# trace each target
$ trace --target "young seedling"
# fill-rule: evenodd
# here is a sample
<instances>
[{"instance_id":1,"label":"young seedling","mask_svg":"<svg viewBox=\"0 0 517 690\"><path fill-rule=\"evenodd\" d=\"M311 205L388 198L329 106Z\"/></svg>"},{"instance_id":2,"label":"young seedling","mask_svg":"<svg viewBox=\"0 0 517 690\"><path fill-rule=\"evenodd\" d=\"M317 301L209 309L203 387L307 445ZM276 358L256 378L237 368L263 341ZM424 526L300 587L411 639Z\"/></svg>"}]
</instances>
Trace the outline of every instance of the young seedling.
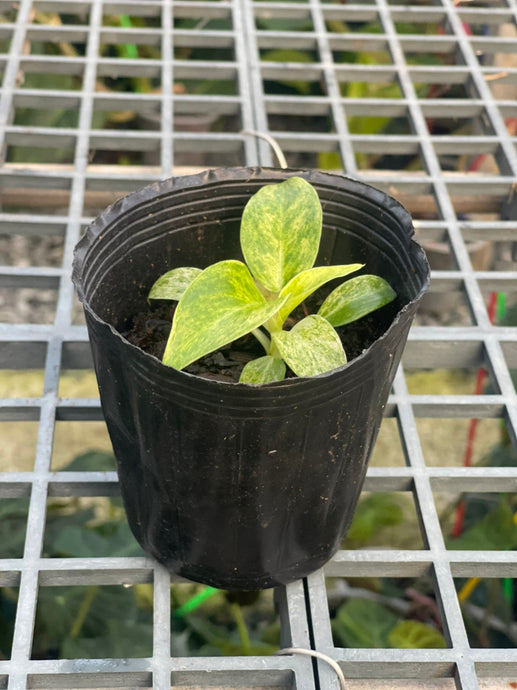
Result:
<instances>
[{"instance_id":1,"label":"young seedling","mask_svg":"<svg viewBox=\"0 0 517 690\"><path fill-rule=\"evenodd\" d=\"M241 383L260 384L284 380L287 364L298 377L314 376L344 365L347 359L336 328L350 323L391 302L397 296L385 279L372 275L359 275L339 285L324 301L317 313L305 317L288 330L283 328L290 313L316 290L329 281L350 274L364 267L361 263L314 267L320 241L322 225L322 209L316 190L304 179L294 176L280 183L264 186L248 201L241 220L240 241L245 263L235 260L220 261L204 269L188 267L176 268L162 275L151 288L148 299L178 300L178 304L163 359L164 364L181 370L201 357L249 333L253 334L265 349L265 355L246 364L240 377Z\"/></svg>"}]
</instances>

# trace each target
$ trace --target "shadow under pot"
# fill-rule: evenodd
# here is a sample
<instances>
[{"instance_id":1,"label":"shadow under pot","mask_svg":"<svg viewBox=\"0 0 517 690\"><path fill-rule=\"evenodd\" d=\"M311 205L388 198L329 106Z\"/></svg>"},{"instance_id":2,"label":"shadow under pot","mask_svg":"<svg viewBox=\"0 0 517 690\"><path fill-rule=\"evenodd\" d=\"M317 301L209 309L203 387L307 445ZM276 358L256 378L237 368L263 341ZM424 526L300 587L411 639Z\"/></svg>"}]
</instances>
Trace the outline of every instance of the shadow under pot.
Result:
<instances>
[{"instance_id":1,"label":"shadow under pot","mask_svg":"<svg viewBox=\"0 0 517 690\"><path fill-rule=\"evenodd\" d=\"M254 590L289 583L321 567L338 550L352 519L386 402L416 308L428 285L429 271L423 250L412 240L413 228L409 215L395 200L364 184L336 175L310 171L251 168L211 170L197 175L172 178L137 191L114 204L95 220L75 250L73 278L85 311L104 414L117 461L120 485L130 526L142 548L180 576L223 589ZM179 266L205 267L223 259L240 259L239 224L246 201L264 185L277 183L294 174L304 178L316 188L323 207L323 232L316 265L363 262L368 272L384 277L397 292L397 300L376 313L374 331L361 346L358 355L344 366L313 378L289 378L279 382L257 386L211 380L173 369L130 343L122 336L137 313L145 309L148 291L160 274Z\"/></svg>"}]
</instances>

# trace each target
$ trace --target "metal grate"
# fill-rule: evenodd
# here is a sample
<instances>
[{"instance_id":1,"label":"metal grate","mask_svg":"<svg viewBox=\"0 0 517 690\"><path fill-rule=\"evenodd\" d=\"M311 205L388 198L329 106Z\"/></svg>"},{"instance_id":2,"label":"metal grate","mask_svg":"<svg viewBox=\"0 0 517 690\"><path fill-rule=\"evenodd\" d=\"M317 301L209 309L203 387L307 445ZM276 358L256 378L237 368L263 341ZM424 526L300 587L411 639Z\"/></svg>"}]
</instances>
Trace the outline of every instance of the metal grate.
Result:
<instances>
[{"instance_id":1,"label":"metal grate","mask_svg":"<svg viewBox=\"0 0 517 690\"><path fill-rule=\"evenodd\" d=\"M274 135L292 166L338 169L388 191L405 203L413 214L420 239L439 254L427 309L418 315L390 400L379 442L388 431L389 446L400 448L400 462L372 464L364 490L402 492L412 503L418 548L395 545L339 552L324 570L277 593L283 646L311 647L339 661L352 688L422 687L473 690L479 687L506 688L517 678L516 649L471 648L457 593L459 578L514 578L517 572L515 550L464 551L447 548L441 518L442 494L516 492L517 470L515 466L445 466L446 445L433 452L426 421L460 434L450 421L502 420L511 442L516 443L517 403L510 370L517 369L517 331L514 326L492 325L487 306L491 293L505 293L508 304L516 304L515 221L517 82L517 4L515 0L425 1L404 5L388 0L356 2L217 0L1 0L0 5L0 135L4 143L0 176L2 248L8 248L0 272L0 366L8 370L40 370L41 391L0 399L1 421L6 437L14 427L27 434L28 462L18 456L1 459L0 498L28 498L26 540L20 557L0 559L0 587L18 588L17 613L9 659L0 660L0 688L151 687L162 690L172 685L220 687L286 686L301 689L338 687L331 668L303 657L171 657L169 574L146 557L43 558L48 498L116 495L116 473L57 471L53 462L61 424L94 424L102 421L98 398L67 397L62 388L62 371L92 369L87 336L70 281L71 251L88 221L114 198L154 180L211 166L273 164L269 147L241 130L257 130ZM66 585L128 585L153 583L154 633L152 653L144 658L39 660L32 657L32 643L39 593L43 587ZM341 649L332 637L328 602L334 578L427 578L432 582L447 643L447 649ZM470 389L423 393L412 388L414 371L475 370L486 368L491 386L478 396ZM43 237L53 248L52 258L42 261L29 249ZM481 243L492 258L478 266L474 251Z\"/></svg>"}]
</instances>

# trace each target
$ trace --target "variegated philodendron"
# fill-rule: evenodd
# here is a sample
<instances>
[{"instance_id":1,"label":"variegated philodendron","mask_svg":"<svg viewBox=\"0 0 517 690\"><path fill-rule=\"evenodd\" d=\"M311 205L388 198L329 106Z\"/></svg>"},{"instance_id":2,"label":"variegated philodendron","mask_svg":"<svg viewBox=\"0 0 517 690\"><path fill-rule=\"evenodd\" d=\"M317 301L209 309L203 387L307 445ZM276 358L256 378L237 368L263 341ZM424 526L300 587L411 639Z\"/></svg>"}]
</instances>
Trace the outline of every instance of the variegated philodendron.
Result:
<instances>
[{"instance_id":1,"label":"variegated philodendron","mask_svg":"<svg viewBox=\"0 0 517 690\"><path fill-rule=\"evenodd\" d=\"M163 363L180 370L201 357L251 332L263 346L266 355L246 363L239 381L250 385L284 380L287 364L297 376L312 376L329 371L346 363L346 354L335 328L356 320L392 301L397 296L389 284L378 276L363 274L345 281L327 296L317 313L305 317L288 330L283 329L287 316L310 295L328 281L345 276L362 268L362 263L313 267L318 252L322 226L322 209L316 190L304 179L294 176L280 183L264 186L248 202L243 213L240 231L241 247L246 263L235 260L220 261L204 269L188 267L176 268L162 275L154 284L148 299L179 300L163 359Z\"/></svg>"}]
</instances>

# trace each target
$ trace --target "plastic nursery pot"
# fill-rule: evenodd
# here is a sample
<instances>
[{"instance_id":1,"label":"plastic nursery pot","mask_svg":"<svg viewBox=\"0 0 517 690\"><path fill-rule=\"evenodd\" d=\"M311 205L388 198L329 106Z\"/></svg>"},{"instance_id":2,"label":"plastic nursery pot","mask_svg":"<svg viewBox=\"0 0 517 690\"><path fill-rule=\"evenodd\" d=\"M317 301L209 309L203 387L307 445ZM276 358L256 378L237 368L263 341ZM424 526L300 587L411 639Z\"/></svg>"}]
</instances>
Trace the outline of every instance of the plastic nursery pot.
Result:
<instances>
[{"instance_id":1,"label":"plastic nursery pot","mask_svg":"<svg viewBox=\"0 0 517 690\"><path fill-rule=\"evenodd\" d=\"M337 551L350 523L362 486L368 461L382 418L383 410L417 305L427 287L429 270L423 250L412 240L413 229L409 215L395 200L359 182L322 172L253 168L215 170L156 183L117 202L94 221L75 251L73 278L86 315L103 410L117 460L121 489L131 529L142 547L178 575L223 589L257 589L288 583L321 567ZM261 387L210 380L172 369L129 343L121 335L137 312L145 310L147 293L156 278L170 268L187 265L204 267L222 259L240 258L239 227L244 204L262 186L295 174L304 177L316 187L324 209L323 232L317 264L364 262L368 272L386 277L398 294L397 302L379 311L380 335L360 355L341 368L313 378L293 378Z\"/></svg>"}]
</instances>

